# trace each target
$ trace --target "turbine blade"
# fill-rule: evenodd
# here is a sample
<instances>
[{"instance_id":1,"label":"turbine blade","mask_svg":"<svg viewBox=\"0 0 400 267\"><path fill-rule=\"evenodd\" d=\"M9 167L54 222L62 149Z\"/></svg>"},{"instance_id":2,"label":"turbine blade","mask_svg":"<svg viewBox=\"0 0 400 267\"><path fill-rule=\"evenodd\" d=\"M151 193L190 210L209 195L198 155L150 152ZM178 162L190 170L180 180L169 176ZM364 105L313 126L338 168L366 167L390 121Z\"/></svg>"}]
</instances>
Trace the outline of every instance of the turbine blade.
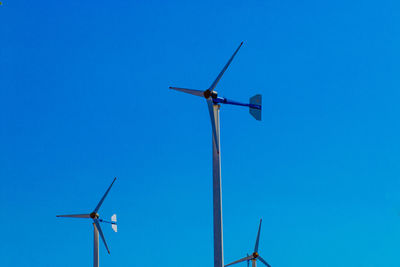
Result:
<instances>
[{"instance_id":1,"label":"turbine blade","mask_svg":"<svg viewBox=\"0 0 400 267\"><path fill-rule=\"evenodd\" d=\"M244 262L242 261L247 261L253 259L253 256L251 255L252 256L248 256L241 259L233 262L226 265L225 266L225 267L236 264L237 263Z\"/></svg>"},{"instance_id":2,"label":"turbine blade","mask_svg":"<svg viewBox=\"0 0 400 267\"><path fill-rule=\"evenodd\" d=\"M219 81L222 77L224 73L228 67L239 50L243 43L242 41L234 53L224 67L217 77L215 81L212 84L209 89L212 91L214 90Z\"/></svg>"},{"instance_id":3,"label":"turbine blade","mask_svg":"<svg viewBox=\"0 0 400 267\"><path fill-rule=\"evenodd\" d=\"M182 88L174 87L169 87L169 89L171 89L179 91L190 94L197 96L204 97L204 91L191 89Z\"/></svg>"},{"instance_id":4,"label":"turbine blade","mask_svg":"<svg viewBox=\"0 0 400 267\"><path fill-rule=\"evenodd\" d=\"M111 188L116 179L115 177L113 181L111 184L100 201L94 210L95 213L97 213L101 206L103 202Z\"/></svg>"},{"instance_id":5,"label":"turbine blade","mask_svg":"<svg viewBox=\"0 0 400 267\"><path fill-rule=\"evenodd\" d=\"M260 256L258 256L257 259L259 260L268 267L271 267L271 265L270 265Z\"/></svg>"},{"instance_id":6,"label":"turbine blade","mask_svg":"<svg viewBox=\"0 0 400 267\"><path fill-rule=\"evenodd\" d=\"M250 261L251 260L247 260L247 267L249 267ZM249 256L248 253L247 256Z\"/></svg>"},{"instance_id":7,"label":"turbine blade","mask_svg":"<svg viewBox=\"0 0 400 267\"><path fill-rule=\"evenodd\" d=\"M56 217L62 217L77 218L90 218L90 214L73 214L71 215L56 215Z\"/></svg>"},{"instance_id":8,"label":"turbine blade","mask_svg":"<svg viewBox=\"0 0 400 267\"><path fill-rule=\"evenodd\" d=\"M108 247L104 236L98 220L96 219L95 218L94 222L99 233L101 237L106 248L108 253L110 254L109 248Z\"/></svg>"},{"instance_id":9,"label":"turbine blade","mask_svg":"<svg viewBox=\"0 0 400 267\"><path fill-rule=\"evenodd\" d=\"M214 106L213 102L211 98L208 98L207 100L208 108L211 120L212 129L212 133L215 145L216 145L217 149L218 153L219 151L219 145L216 128L216 122L215 117Z\"/></svg>"},{"instance_id":10,"label":"turbine blade","mask_svg":"<svg viewBox=\"0 0 400 267\"><path fill-rule=\"evenodd\" d=\"M254 252L258 252L259 242L261 227L262 219L260 219L260 222L258 232L256 241L255 245Z\"/></svg>"}]
</instances>

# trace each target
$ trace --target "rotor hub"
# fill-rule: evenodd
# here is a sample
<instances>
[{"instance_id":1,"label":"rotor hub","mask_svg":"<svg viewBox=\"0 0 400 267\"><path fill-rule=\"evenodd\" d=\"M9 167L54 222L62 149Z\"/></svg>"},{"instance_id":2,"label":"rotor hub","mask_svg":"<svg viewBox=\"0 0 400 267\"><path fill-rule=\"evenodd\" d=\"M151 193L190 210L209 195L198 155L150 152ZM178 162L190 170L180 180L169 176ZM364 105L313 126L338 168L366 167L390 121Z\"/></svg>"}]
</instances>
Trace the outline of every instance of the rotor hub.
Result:
<instances>
[{"instance_id":1,"label":"rotor hub","mask_svg":"<svg viewBox=\"0 0 400 267\"><path fill-rule=\"evenodd\" d=\"M95 212L93 212L90 214L90 218L94 219L98 219L99 218L99 214Z\"/></svg>"},{"instance_id":2,"label":"rotor hub","mask_svg":"<svg viewBox=\"0 0 400 267\"><path fill-rule=\"evenodd\" d=\"M256 252L254 252L253 255L254 258L256 258L260 255Z\"/></svg>"},{"instance_id":3,"label":"rotor hub","mask_svg":"<svg viewBox=\"0 0 400 267\"><path fill-rule=\"evenodd\" d=\"M211 97L212 98L214 99L217 98L218 94L216 91L211 91L210 89L206 89L208 90L204 91L204 93L203 93L205 98L207 99Z\"/></svg>"}]
</instances>

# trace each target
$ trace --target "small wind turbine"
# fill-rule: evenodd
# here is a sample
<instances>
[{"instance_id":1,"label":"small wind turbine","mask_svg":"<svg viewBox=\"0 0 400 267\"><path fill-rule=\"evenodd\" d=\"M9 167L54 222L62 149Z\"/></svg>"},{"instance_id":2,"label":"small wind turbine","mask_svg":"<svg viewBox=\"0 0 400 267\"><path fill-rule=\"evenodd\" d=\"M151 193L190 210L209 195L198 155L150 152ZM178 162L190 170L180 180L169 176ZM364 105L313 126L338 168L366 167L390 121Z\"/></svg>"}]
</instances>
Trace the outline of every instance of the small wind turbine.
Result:
<instances>
[{"instance_id":1,"label":"small wind turbine","mask_svg":"<svg viewBox=\"0 0 400 267\"><path fill-rule=\"evenodd\" d=\"M99 233L106 248L108 253L110 254L110 251L108 247L99 222L111 224L113 230L117 233L117 221L116 214L112 215L111 221L107 221L100 218L98 212L103 202L115 181L116 179L115 177L113 181L99 202L96 207L91 213L85 214L60 215L55 216L58 217L81 218L90 218L93 220L94 232L94 260L93 267L99 267Z\"/></svg>"},{"instance_id":2,"label":"small wind turbine","mask_svg":"<svg viewBox=\"0 0 400 267\"><path fill-rule=\"evenodd\" d=\"M168 87L171 89L205 98L207 103L210 116L212 129L213 167L213 195L214 245L214 267L223 267L223 252L222 209L221 177L220 139L219 114L220 104L228 104L249 107L250 114L257 120L261 120L261 105L262 99L261 95L256 95L250 98L250 103L242 103L218 96L218 93L214 90L243 43L242 41L239 46L224 67L215 80L207 90L198 90L175 87Z\"/></svg>"},{"instance_id":3,"label":"small wind turbine","mask_svg":"<svg viewBox=\"0 0 400 267\"><path fill-rule=\"evenodd\" d=\"M249 262L251 259L252 263L252 267L256 267L256 261L258 260L260 261L268 267L272 267L258 254L259 241L261 228L262 218L260 221L257 237L255 245L254 252L250 255L247 254L247 257L241 259L225 265L225 267L238 263L242 262L247 261L247 266L249 267Z\"/></svg>"},{"instance_id":4,"label":"small wind turbine","mask_svg":"<svg viewBox=\"0 0 400 267\"><path fill-rule=\"evenodd\" d=\"M227 63L219 74L215 80L207 90L197 90L184 88L174 87L168 87L171 89L179 91L197 96L204 97L207 102L211 120L212 125L213 137L217 147L219 153L219 140L217 132L217 123L215 117L219 112L215 110L215 106L217 106L219 111L219 103L226 104L236 105L241 106L245 106L249 107L249 111L252 116L257 120L261 120L261 106L262 96L258 94L250 98L249 103L243 103L235 101L222 97L218 96L218 93L214 90L235 56L244 42L241 43Z\"/></svg>"}]
</instances>

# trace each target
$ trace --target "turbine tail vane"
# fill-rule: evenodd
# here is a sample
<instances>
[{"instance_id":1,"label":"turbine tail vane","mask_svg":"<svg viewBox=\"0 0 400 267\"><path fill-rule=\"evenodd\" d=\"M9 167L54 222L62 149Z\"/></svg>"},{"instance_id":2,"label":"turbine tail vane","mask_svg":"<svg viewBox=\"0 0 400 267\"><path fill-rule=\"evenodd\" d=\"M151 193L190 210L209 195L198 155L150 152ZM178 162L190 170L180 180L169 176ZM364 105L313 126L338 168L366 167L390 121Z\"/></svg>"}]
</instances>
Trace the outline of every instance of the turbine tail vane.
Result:
<instances>
[{"instance_id":1,"label":"turbine tail vane","mask_svg":"<svg viewBox=\"0 0 400 267\"><path fill-rule=\"evenodd\" d=\"M262 109L262 95L258 94L250 98L249 111L252 116L257 120L261 121Z\"/></svg>"},{"instance_id":2,"label":"turbine tail vane","mask_svg":"<svg viewBox=\"0 0 400 267\"><path fill-rule=\"evenodd\" d=\"M115 177L113 181L111 184L100 201L96 207L93 212L96 213L97 213L101 206L103 202L110 190L116 179Z\"/></svg>"},{"instance_id":3,"label":"turbine tail vane","mask_svg":"<svg viewBox=\"0 0 400 267\"><path fill-rule=\"evenodd\" d=\"M112 229L115 231L113 232L117 232L117 217L115 213L114 215L112 215L111 219L111 223Z\"/></svg>"},{"instance_id":4,"label":"turbine tail vane","mask_svg":"<svg viewBox=\"0 0 400 267\"><path fill-rule=\"evenodd\" d=\"M217 77L216 79L211 85L209 89L211 91L213 91L227 69L235 56L239 50L243 43L242 41L234 53L224 67Z\"/></svg>"}]
</instances>

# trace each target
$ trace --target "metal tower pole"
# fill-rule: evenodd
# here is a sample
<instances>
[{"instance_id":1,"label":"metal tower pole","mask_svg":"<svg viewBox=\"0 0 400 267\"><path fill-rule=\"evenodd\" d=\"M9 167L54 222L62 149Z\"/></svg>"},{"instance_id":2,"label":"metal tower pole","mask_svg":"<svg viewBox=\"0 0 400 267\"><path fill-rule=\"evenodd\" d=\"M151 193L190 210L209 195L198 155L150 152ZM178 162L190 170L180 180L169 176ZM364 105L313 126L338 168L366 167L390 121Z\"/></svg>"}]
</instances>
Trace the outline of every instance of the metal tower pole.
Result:
<instances>
[{"instance_id":1,"label":"metal tower pole","mask_svg":"<svg viewBox=\"0 0 400 267\"><path fill-rule=\"evenodd\" d=\"M93 257L94 255L93 262L93 266L95 267L99 267L99 234L97 229L94 223L93 222L94 232L94 252Z\"/></svg>"},{"instance_id":2,"label":"metal tower pole","mask_svg":"<svg viewBox=\"0 0 400 267\"><path fill-rule=\"evenodd\" d=\"M212 138L213 146L213 216L214 238L214 267L224 267L223 254L223 238L222 215L222 203L221 180L221 161L220 147L217 149L214 137ZM215 125L218 143L220 145L220 128L219 115L220 105L216 104L213 105L215 120Z\"/></svg>"},{"instance_id":3,"label":"metal tower pole","mask_svg":"<svg viewBox=\"0 0 400 267\"><path fill-rule=\"evenodd\" d=\"M256 261L256 259L253 259L252 262L252 267L256 267L257 266Z\"/></svg>"}]
</instances>

